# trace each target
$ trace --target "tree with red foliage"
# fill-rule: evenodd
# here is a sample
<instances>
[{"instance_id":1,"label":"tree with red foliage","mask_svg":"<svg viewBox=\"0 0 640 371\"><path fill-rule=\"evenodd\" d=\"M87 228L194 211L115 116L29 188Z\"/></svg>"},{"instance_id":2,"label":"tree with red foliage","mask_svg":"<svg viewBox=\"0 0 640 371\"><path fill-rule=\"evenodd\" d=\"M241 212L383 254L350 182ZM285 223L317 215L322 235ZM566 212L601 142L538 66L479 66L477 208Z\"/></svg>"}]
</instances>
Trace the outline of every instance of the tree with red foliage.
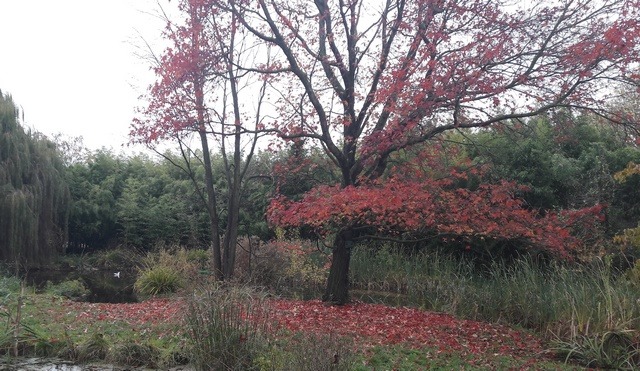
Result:
<instances>
[{"instance_id":1,"label":"tree with red foliage","mask_svg":"<svg viewBox=\"0 0 640 371\"><path fill-rule=\"evenodd\" d=\"M159 80L149 88L148 105L134 121L131 132L132 140L144 143L151 147L161 140L173 140L178 144L184 160L179 166L190 176L209 213L212 260L212 269L218 279L229 278L233 275L239 223L241 189L259 137L265 132L259 129L265 82L252 80L236 67L237 60L252 57L239 32L237 17L232 14L219 12L208 0L181 0L177 7L185 19L182 24L174 24L167 18L167 28L163 36L172 44L156 61L155 72ZM210 138L214 139L218 146L223 162L224 175L226 183L225 228L221 228L219 197L218 191L214 187ZM250 106L247 95L240 98L241 85L257 85L257 93L251 98L255 105ZM195 157L204 167L204 188L192 164ZM190 147L191 140L195 135L200 145L199 151Z\"/></svg>"},{"instance_id":2,"label":"tree with red foliage","mask_svg":"<svg viewBox=\"0 0 640 371\"><path fill-rule=\"evenodd\" d=\"M383 176L394 153L420 144L450 130L486 127L505 120L528 118L559 107L591 110L606 118L620 118L607 109L608 88L614 83L638 83L628 68L639 59L640 7L638 0L580 0L536 1L519 8L506 1L472 0L389 0L383 2L359 0L251 0L212 0L217 11L234 15L246 37L253 37L255 47L270 52L261 63L238 61L238 67L249 73L262 74L277 95L273 102L279 118L270 123L284 139L312 139L322 147L341 175L340 185L323 189L330 197L319 197L313 190L304 201L323 211L326 222L348 213L369 213L371 209L357 204L358 198L374 189L383 189L387 195L398 195L397 202L403 202L400 192L425 193L424 203L434 202L430 190L414 182L405 187L401 178L385 184ZM340 304L347 302L350 249L354 235L353 223L346 223L335 232L330 272L323 300ZM297 217L300 207L284 206L275 221L288 225L310 222ZM405 217L389 211L372 212L383 223ZM506 195L494 195L505 201L512 200ZM489 189L481 197L495 197ZM334 205L332 209L323 208L326 203ZM392 207L393 203L385 202L382 207Z\"/></svg>"},{"instance_id":3,"label":"tree with red foliage","mask_svg":"<svg viewBox=\"0 0 640 371\"><path fill-rule=\"evenodd\" d=\"M471 167L465 170L458 166L443 166L441 157L432 155L433 148L392 167L386 172L385 177L361 183L357 186L320 186L309 192L299 201L292 201L284 197L274 198L267 212L271 223L284 227L310 227L322 237L347 228L357 233L359 238L418 239L464 240L468 243L516 241L523 246L533 247L562 258L572 258L581 241L570 233L570 227L578 222L582 226L594 226L602 216L603 205L599 204L583 209L540 215L538 211L527 208L524 201L517 196L527 189L507 180L468 187L469 177L482 177L483 169ZM435 154L444 152L442 148L438 148Z\"/></svg>"}]
</instances>

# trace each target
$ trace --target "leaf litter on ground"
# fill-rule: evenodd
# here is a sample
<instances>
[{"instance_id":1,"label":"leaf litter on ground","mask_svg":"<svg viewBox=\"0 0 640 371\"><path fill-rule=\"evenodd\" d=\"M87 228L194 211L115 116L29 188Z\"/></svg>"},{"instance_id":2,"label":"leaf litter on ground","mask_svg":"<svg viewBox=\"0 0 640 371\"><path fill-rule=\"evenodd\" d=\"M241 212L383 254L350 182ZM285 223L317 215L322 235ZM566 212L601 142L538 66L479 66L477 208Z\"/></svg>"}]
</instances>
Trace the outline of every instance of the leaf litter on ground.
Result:
<instances>
[{"instance_id":1,"label":"leaf litter on ground","mask_svg":"<svg viewBox=\"0 0 640 371\"><path fill-rule=\"evenodd\" d=\"M352 337L359 346L365 349L377 346L398 345L411 348L427 348L444 353L454 352L463 356L472 355L514 356L526 358L534 358L546 354L542 341L533 334L503 325L469 320L459 319L449 314L425 311L420 309L407 307L392 307L384 305L355 302L341 306L328 305L318 300L295 300L278 298L269 300L269 306L273 309L269 314L270 319L280 327L293 332L328 334ZM181 322L186 304L184 300L173 298L149 299L138 303L91 303L63 301L64 310L68 313L74 313L75 326L89 326L97 321L106 322L125 322L133 327L156 326Z\"/></svg>"}]
</instances>

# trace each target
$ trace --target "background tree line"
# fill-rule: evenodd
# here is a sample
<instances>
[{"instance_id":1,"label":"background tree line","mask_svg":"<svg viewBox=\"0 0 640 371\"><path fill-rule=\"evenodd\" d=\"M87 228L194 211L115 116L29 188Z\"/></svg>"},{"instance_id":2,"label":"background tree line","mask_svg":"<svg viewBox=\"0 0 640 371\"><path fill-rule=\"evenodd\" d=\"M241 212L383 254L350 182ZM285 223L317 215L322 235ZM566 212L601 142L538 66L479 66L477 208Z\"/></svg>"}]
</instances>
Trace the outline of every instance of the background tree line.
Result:
<instances>
[{"instance_id":1,"label":"background tree line","mask_svg":"<svg viewBox=\"0 0 640 371\"><path fill-rule=\"evenodd\" d=\"M123 246L144 250L160 245L178 245L203 248L209 245L207 211L187 174L174 164L185 160L171 151L156 159L144 154L129 155L117 154L105 149L91 151L82 148L81 142L55 138L55 142L27 131L20 125L16 108L9 96L2 95L2 136L0 140L0 196L1 257L6 262L43 263L60 252L84 252ZM613 178L631 164L640 163L640 151L632 138L619 129L599 123L593 116L574 116L562 112L525 121L513 121L489 129L452 132L443 138L449 168L459 166L468 160L473 168L483 166L489 169L462 187L476 187L481 183L501 179L512 180L528 188L519 195L525 200L527 207L542 214L550 211L604 204L604 220L597 231L581 237L598 238L590 242L601 248L625 230L633 230L640 219L640 173L629 173L621 183ZM298 143L278 153L262 152L255 158L241 194L240 234L256 236L265 241L275 236L265 220L265 211L274 190L295 199L317 185L333 183L337 177L315 148ZM218 201L224 213L226 187L222 157L214 153L212 157L216 188L222 192ZM191 167L196 173L204 171L201 163L194 159ZM409 153L392 159L398 162L411 160ZM424 146L435 146L427 141ZM630 255L638 254L631 248Z\"/></svg>"}]
</instances>

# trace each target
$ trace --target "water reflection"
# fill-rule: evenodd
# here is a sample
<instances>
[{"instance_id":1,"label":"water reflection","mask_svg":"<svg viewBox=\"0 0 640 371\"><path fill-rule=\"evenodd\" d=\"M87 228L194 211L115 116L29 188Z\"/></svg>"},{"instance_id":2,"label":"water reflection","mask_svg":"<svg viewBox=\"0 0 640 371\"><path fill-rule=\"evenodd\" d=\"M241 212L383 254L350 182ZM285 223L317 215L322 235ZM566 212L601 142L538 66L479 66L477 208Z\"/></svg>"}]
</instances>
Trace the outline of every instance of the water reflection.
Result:
<instances>
[{"instance_id":1,"label":"water reflection","mask_svg":"<svg viewBox=\"0 0 640 371\"><path fill-rule=\"evenodd\" d=\"M90 291L85 301L97 303L128 303L137 302L137 298L132 287L135 281L135 273L123 271L116 277L113 271L103 270L79 271L49 270L43 269L29 272L27 276L28 284L34 286L38 289L45 289L48 281L53 284L58 284L64 281L80 279Z\"/></svg>"}]
</instances>

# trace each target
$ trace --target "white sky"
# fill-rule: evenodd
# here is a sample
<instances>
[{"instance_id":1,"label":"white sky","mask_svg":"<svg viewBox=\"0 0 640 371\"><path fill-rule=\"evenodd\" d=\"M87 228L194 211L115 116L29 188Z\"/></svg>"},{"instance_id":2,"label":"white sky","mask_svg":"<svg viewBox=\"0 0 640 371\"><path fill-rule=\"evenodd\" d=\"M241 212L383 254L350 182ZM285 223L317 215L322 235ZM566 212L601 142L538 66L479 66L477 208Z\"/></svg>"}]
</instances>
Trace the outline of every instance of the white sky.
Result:
<instances>
[{"instance_id":1,"label":"white sky","mask_svg":"<svg viewBox=\"0 0 640 371\"><path fill-rule=\"evenodd\" d=\"M85 145L91 149L105 147L120 151L122 145L127 143L129 127L138 103L137 99L155 79L149 68L150 63L139 57L142 37L153 45L156 53L161 53L160 36L164 23L152 15L157 13L158 6L155 0L0 0L0 90L13 96L14 102L23 109L25 126L48 135L60 133L70 137L83 136ZM167 0L160 0L165 6Z\"/></svg>"}]
</instances>

